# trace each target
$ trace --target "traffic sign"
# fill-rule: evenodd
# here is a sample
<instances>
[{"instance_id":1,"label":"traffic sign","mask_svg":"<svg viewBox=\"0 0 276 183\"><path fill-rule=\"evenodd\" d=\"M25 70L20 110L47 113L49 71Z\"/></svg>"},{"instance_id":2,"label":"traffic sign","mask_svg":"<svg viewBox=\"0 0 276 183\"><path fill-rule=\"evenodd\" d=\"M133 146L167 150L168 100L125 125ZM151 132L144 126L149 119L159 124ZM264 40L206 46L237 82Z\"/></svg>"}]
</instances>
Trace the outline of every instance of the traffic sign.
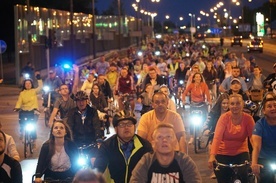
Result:
<instances>
[{"instance_id":1,"label":"traffic sign","mask_svg":"<svg viewBox=\"0 0 276 183\"><path fill-rule=\"evenodd\" d=\"M7 45L5 41L1 40L0 41L0 54L4 53L6 51L7 47Z\"/></svg>"}]
</instances>

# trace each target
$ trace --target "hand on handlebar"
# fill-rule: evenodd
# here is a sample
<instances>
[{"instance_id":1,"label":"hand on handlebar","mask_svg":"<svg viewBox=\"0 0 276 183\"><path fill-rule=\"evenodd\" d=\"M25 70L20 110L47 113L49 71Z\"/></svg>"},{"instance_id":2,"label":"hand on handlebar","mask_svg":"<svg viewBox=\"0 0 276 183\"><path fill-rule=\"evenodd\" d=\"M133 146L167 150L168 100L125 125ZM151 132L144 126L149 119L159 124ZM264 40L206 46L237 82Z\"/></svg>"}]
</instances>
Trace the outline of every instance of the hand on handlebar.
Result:
<instances>
[{"instance_id":1,"label":"hand on handlebar","mask_svg":"<svg viewBox=\"0 0 276 183\"><path fill-rule=\"evenodd\" d=\"M251 166L252 172L256 175L260 174L260 168L264 168L264 166L259 164L252 164Z\"/></svg>"},{"instance_id":2,"label":"hand on handlebar","mask_svg":"<svg viewBox=\"0 0 276 183\"><path fill-rule=\"evenodd\" d=\"M214 169L214 167L215 169L214 164L218 162L217 161L215 158L215 155L213 155L211 154L208 161L208 165L209 169Z\"/></svg>"}]
</instances>

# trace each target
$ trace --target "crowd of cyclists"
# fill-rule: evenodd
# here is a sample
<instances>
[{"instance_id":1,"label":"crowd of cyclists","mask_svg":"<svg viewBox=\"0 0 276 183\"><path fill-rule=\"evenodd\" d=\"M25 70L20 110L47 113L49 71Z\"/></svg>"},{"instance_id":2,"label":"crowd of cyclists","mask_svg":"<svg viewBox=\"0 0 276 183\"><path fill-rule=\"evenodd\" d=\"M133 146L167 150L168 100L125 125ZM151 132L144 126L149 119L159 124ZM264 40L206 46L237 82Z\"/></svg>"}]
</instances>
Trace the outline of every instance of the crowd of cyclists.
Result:
<instances>
[{"instance_id":1,"label":"crowd of cyclists","mask_svg":"<svg viewBox=\"0 0 276 183\"><path fill-rule=\"evenodd\" d=\"M266 77L262 73L254 57L246 58L243 53L238 56L221 45L204 41L192 42L184 37L165 35L162 40L158 39L150 39L139 48L129 47L127 55L119 56L118 52L107 58L103 54L97 63L90 62L81 68L76 65L72 66L70 72L59 66L50 70L49 75L43 82L39 73L32 73L33 77L24 79L19 97L15 107L13 111L20 111L19 120L24 111L33 112L39 110L37 95L45 86L50 87L51 97L44 95L44 108L51 98L51 115L48 121L50 132L49 139L42 145L36 170L35 182L42 182L42 174L47 179L65 179L69 177L73 178L75 174L80 168L77 164L78 148L92 146L86 152L92 168L96 168L103 174L108 167L112 179L116 182L143 182L173 180L178 179L182 182L201 182L197 168L192 160L187 155L187 144L193 144L195 140L192 128L192 120L177 113L177 109L192 110L200 108L203 120L202 129L205 135L212 136L208 166L215 174L211 178L217 178L218 183L229 182L233 179L230 167L216 168L218 164L242 164L246 161L250 162L253 173L259 178L259 182L273 182L275 173L268 168L272 162L276 163L275 155L276 151L276 99L275 95L276 81L276 64L272 65L275 72ZM242 167L240 171L241 182L249 182L247 167ZM111 123L115 130L115 135L107 139L105 136L109 134ZM138 118L135 106L138 102L142 107ZM142 157L149 152L153 152L154 156ZM23 136L23 125L20 121L21 137ZM36 141L36 131L33 136L34 149ZM186 137L188 133L190 137L186 145ZM188 170L184 165L192 168ZM35 88L33 80L37 83ZM134 166L139 162L139 167Z\"/></svg>"}]
</instances>

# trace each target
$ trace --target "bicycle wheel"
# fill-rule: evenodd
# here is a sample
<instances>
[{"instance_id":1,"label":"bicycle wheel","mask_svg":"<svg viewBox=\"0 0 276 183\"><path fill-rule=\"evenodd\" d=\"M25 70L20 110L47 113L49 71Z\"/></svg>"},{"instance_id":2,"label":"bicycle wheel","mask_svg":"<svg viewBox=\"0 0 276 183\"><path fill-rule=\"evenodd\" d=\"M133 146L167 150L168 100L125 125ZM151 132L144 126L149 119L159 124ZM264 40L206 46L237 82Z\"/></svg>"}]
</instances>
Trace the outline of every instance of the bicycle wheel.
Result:
<instances>
[{"instance_id":1,"label":"bicycle wheel","mask_svg":"<svg viewBox=\"0 0 276 183\"><path fill-rule=\"evenodd\" d=\"M200 141L198 134L198 131L196 127L194 127L194 149L195 153L199 153Z\"/></svg>"},{"instance_id":2,"label":"bicycle wheel","mask_svg":"<svg viewBox=\"0 0 276 183\"><path fill-rule=\"evenodd\" d=\"M24 136L25 136L24 139L24 157L27 158L27 151L28 141L27 137L28 139L27 135L26 130Z\"/></svg>"}]
</instances>

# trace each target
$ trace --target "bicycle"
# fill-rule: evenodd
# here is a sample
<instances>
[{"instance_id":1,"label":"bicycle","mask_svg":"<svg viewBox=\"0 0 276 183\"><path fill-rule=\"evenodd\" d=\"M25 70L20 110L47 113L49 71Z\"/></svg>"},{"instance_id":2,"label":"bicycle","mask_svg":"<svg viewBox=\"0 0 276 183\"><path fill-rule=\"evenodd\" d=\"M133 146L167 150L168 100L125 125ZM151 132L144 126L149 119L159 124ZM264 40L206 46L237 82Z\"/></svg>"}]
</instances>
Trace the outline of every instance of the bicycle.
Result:
<instances>
[{"instance_id":1,"label":"bicycle","mask_svg":"<svg viewBox=\"0 0 276 183\"><path fill-rule=\"evenodd\" d=\"M226 168L230 170L232 174L231 177L231 179L229 183L244 183L243 179L245 178L243 176L242 178L241 171L245 168L247 172L247 183L257 183L257 179L253 173L250 167L250 163L247 161L243 162L245 163L237 164L225 164L216 162L216 164L214 161L214 169L215 171L219 171L224 168Z\"/></svg>"},{"instance_id":2,"label":"bicycle","mask_svg":"<svg viewBox=\"0 0 276 183\"><path fill-rule=\"evenodd\" d=\"M190 114L191 120L193 123L194 142L194 151L195 153L206 152L208 149L208 145L211 139L211 135L204 135L202 129L203 124L206 119L207 115L206 113L207 109L207 106L205 102L199 103L193 103L193 102L191 103ZM206 115L206 117L203 116Z\"/></svg>"},{"instance_id":3,"label":"bicycle","mask_svg":"<svg viewBox=\"0 0 276 183\"><path fill-rule=\"evenodd\" d=\"M27 158L28 152L28 148L30 154L33 154L33 145L35 138L34 140L35 126L36 119L35 115L37 115L36 112L36 110L27 111L21 110L19 110L19 122L21 127L20 128L22 129L20 129L23 134L24 153L24 157Z\"/></svg>"},{"instance_id":4,"label":"bicycle","mask_svg":"<svg viewBox=\"0 0 276 183\"><path fill-rule=\"evenodd\" d=\"M88 145L83 145L79 147L78 148L78 162L79 166L83 168L87 168L91 166L89 165L92 165L89 157L91 157L91 150L93 154L95 150L96 152L103 140L101 139L102 140L97 140L97 142L96 143L92 143Z\"/></svg>"}]
</instances>

